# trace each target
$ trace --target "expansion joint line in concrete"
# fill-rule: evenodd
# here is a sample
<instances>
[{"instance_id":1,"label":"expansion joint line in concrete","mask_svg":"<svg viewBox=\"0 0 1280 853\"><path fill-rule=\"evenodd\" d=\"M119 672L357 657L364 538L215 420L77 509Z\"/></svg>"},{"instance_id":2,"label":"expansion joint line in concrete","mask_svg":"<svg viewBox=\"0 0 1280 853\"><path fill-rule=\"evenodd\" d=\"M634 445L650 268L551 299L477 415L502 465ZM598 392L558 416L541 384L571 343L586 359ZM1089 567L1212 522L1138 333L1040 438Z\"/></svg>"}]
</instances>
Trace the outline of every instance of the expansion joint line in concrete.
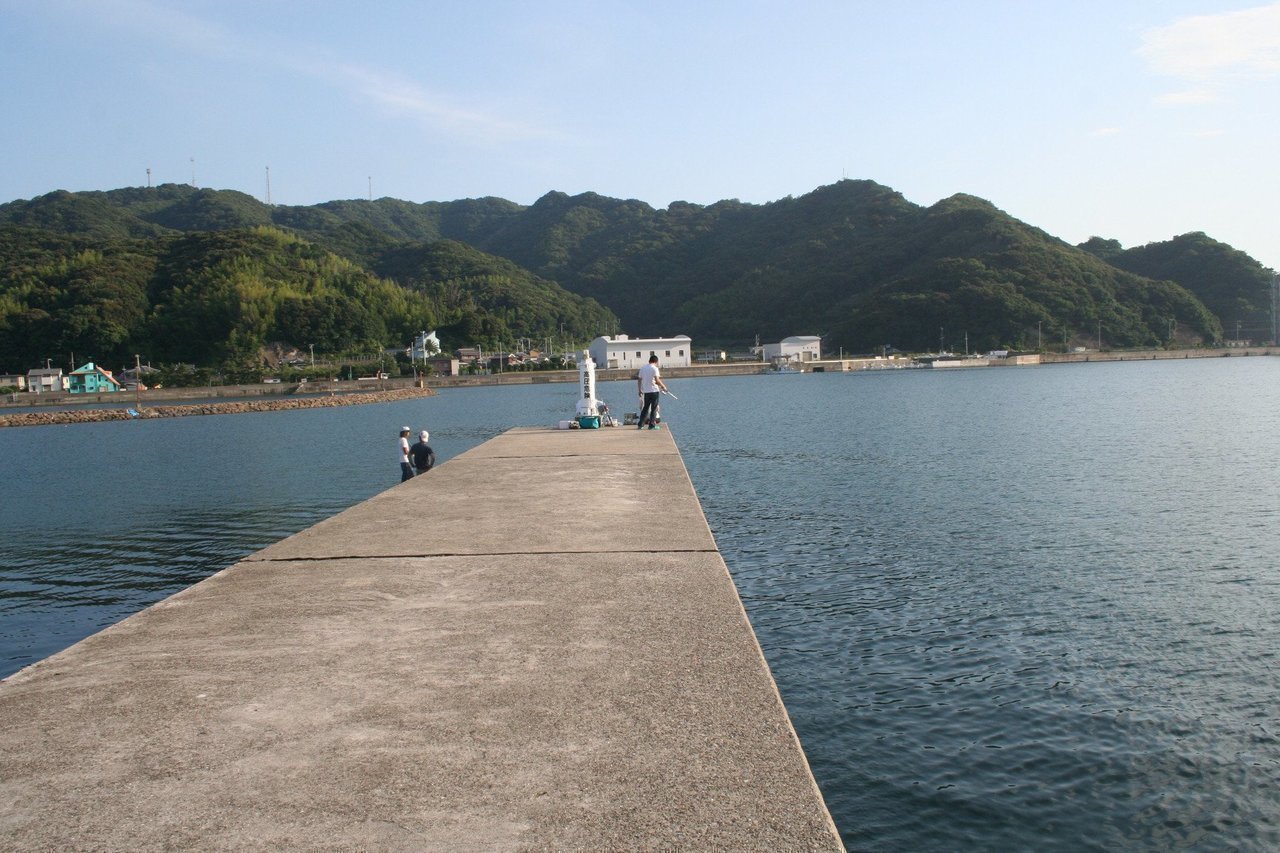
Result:
<instances>
[{"instance_id":1,"label":"expansion joint line in concrete","mask_svg":"<svg viewBox=\"0 0 1280 853\"><path fill-rule=\"evenodd\" d=\"M544 454L537 457L541 459L582 458L586 457L603 459L612 458L620 458L644 456L674 456L671 452L655 451L654 452L642 453L635 452L610 454L598 453L574 453ZM516 459L527 460L530 456L518 454L505 455L501 454L491 454L483 457L484 460L507 459Z\"/></svg>"},{"instance_id":2,"label":"expansion joint line in concrete","mask_svg":"<svg viewBox=\"0 0 1280 853\"><path fill-rule=\"evenodd\" d=\"M350 560L379 560L519 556L594 555L644 555L690 553L719 553L717 548L656 548L652 549L598 549L535 551L531 550L480 552L408 553L384 554L354 554L315 556L247 557L242 562L264 563L271 562L320 562Z\"/></svg>"}]
</instances>

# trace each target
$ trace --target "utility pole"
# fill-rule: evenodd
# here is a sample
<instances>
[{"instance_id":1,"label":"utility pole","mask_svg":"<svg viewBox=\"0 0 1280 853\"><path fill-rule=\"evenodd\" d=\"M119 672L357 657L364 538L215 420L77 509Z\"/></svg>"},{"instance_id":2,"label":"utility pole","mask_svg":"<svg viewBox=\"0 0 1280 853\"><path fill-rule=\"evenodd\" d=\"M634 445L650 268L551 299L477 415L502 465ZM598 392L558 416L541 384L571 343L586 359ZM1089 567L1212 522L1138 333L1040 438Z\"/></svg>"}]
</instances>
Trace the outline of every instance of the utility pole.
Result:
<instances>
[{"instance_id":1,"label":"utility pole","mask_svg":"<svg viewBox=\"0 0 1280 853\"><path fill-rule=\"evenodd\" d=\"M135 353L135 408L140 408L141 373L140 370L140 355Z\"/></svg>"},{"instance_id":2,"label":"utility pole","mask_svg":"<svg viewBox=\"0 0 1280 853\"><path fill-rule=\"evenodd\" d=\"M1280 344L1280 326L1277 325L1280 320L1278 314L1278 302L1280 302L1280 274L1273 274L1271 297L1272 345Z\"/></svg>"},{"instance_id":3,"label":"utility pole","mask_svg":"<svg viewBox=\"0 0 1280 853\"><path fill-rule=\"evenodd\" d=\"M1042 321L1038 321L1037 326L1037 352L1042 351L1043 348L1042 343Z\"/></svg>"}]
</instances>

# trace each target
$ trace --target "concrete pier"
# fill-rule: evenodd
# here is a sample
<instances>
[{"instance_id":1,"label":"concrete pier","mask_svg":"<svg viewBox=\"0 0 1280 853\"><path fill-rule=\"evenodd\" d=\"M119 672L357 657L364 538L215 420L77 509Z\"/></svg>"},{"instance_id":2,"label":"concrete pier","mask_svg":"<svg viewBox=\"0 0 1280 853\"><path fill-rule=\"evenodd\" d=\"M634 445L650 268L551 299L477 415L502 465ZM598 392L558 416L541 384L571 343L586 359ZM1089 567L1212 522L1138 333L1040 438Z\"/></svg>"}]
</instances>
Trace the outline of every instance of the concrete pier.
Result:
<instances>
[{"instance_id":1,"label":"concrete pier","mask_svg":"<svg viewBox=\"0 0 1280 853\"><path fill-rule=\"evenodd\" d=\"M841 845L669 432L607 429L578 431L514 430L278 544L0 683L0 849L166 849L501 850L626 849L840 850Z\"/></svg>"}]
</instances>

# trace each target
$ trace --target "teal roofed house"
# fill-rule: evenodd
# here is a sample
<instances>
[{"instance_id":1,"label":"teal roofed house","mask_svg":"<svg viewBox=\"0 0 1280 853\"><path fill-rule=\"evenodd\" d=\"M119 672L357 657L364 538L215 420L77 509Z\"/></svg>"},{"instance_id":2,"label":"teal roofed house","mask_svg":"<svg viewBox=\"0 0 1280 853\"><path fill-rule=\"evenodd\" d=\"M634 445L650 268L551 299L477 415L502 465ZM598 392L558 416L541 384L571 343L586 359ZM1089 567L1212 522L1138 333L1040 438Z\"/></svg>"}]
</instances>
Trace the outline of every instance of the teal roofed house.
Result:
<instances>
[{"instance_id":1,"label":"teal roofed house","mask_svg":"<svg viewBox=\"0 0 1280 853\"><path fill-rule=\"evenodd\" d=\"M111 372L96 366L92 361L69 373L69 392L74 393L103 393L116 392L122 390L122 386L113 376Z\"/></svg>"}]
</instances>

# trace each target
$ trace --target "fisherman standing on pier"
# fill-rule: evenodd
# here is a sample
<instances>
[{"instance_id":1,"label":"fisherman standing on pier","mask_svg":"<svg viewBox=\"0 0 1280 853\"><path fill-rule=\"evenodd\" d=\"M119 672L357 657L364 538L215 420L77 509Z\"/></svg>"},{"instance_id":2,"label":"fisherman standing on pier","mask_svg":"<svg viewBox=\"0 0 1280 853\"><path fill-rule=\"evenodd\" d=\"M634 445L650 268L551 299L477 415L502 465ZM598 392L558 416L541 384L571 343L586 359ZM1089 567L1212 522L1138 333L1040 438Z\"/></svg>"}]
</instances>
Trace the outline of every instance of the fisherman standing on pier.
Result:
<instances>
[{"instance_id":1,"label":"fisherman standing on pier","mask_svg":"<svg viewBox=\"0 0 1280 853\"><path fill-rule=\"evenodd\" d=\"M413 467L410 462L410 446L408 438L411 431L411 427L405 426L401 428L398 442L401 471L401 482L411 479L414 475Z\"/></svg>"},{"instance_id":2,"label":"fisherman standing on pier","mask_svg":"<svg viewBox=\"0 0 1280 853\"><path fill-rule=\"evenodd\" d=\"M660 392L668 389L661 378L658 364L659 360L657 354L652 354L649 359L648 363L639 369L637 378L639 393L642 400L642 404L637 429L643 429L647 424L650 429L657 429L657 414Z\"/></svg>"},{"instance_id":3,"label":"fisherman standing on pier","mask_svg":"<svg viewBox=\"0 0 1280 853\"><path fill-rule=\"evenodd\" d=\"M434 466L436 459L435 453L428 444L429 434L428 430L422 430L419 435L419 441L412 445L409 452L413 466L417 475L425 474Z\"/></svg>"}]
</instances>

